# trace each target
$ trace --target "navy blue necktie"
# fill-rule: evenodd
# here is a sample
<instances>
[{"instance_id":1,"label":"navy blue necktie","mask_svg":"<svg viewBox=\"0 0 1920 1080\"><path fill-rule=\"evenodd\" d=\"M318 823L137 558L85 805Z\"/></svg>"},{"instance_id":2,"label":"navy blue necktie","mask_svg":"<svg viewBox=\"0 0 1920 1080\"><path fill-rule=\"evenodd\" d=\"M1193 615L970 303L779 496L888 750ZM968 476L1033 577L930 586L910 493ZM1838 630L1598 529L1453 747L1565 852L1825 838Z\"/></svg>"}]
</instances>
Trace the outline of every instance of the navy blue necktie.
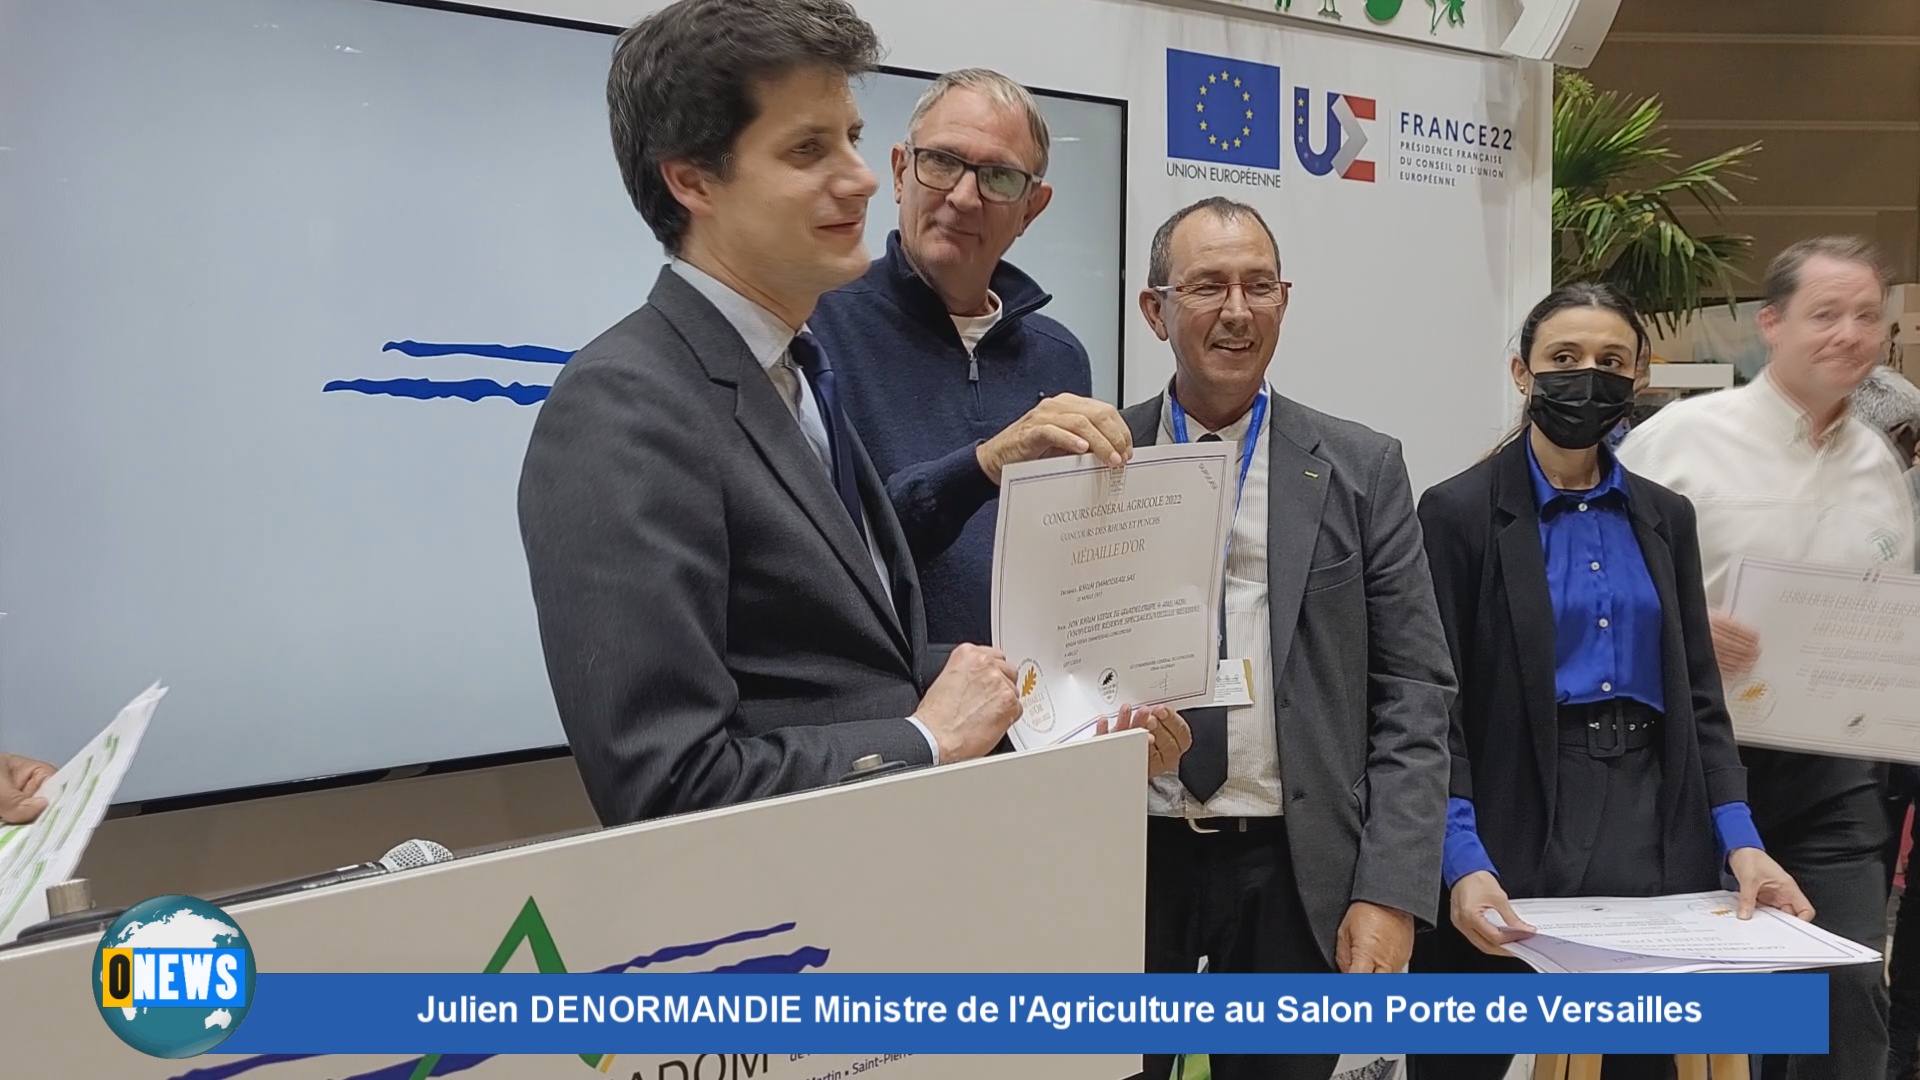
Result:
<instances>
[{"instance_id":1,"label":"navy blue necktie","mask_svg":"<svg viewBox=\"0 0 1920 1080\"><path fill-rule=\"evenodd\" d=\"M834 486L862 542L867 540L853 461L848 426L838 404L833 369L824 352L810 333L802 332L791 341L790 352L795 362L805 374L827 430Z\"/></svg>"},{"instance_id":2,"label":"navy blue necktie","mask_svg":"<svg viewBox=\"0 0 1920 1080\"><path fill-rule=\"evenodd\" d=\"M1228 768L1227 706L1205 706L1183 709L1180 716L1188 723L1192 737L1191 746L1182 756L1179 766L1179 773L1183 786L1201 803L1208 801L1226 781ZM1227 646L1223 593L1220 644L1221 659L1227 658ZM1220 442L1219 435L1206 434L1199 437L1200 442Z\"/></svg>"}]
</instances>

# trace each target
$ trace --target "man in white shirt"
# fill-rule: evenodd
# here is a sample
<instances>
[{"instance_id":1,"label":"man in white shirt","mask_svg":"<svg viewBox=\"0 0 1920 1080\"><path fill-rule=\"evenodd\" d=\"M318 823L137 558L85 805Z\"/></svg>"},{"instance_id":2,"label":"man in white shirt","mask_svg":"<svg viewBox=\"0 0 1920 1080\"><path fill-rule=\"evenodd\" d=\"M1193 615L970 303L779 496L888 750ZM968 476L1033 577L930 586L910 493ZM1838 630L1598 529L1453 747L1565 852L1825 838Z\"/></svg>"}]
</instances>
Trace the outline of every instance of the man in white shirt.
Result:
<instances>
[{"instance_id":1,"label":"man in white shirt","mask_svg":"<svg viewBox=\"0 0 1920 1080\"><path fill-rule=\"evenodd\" d=\"M1635 429L1618 453L1627 468L1691 498L1696 508L1715 649L1725 678L1749 671L1768 643L1722 610L1729 570L1741 555L1905 571L1914 564L1915 527L1903 477L1883 435L1850 414L1849 398L1881 361L1888 339L1885 305L1888 278L1872 245L1854 238L1826 237L1798 243L1777 257L1766 276L1767 305L1758 317L1770 358L1758 379L1743 387L1675 402ZM1882 855L1887 826L1879 801L1881 766L1874 762L1743 747L1754 817L1768 850L1798 881L1816 909L1816 924L1877 949L1884 943L1886 888ZM1828 1055L1795 1055L1786 1062L1784 1075L1795 1080L1877 1078L1885 1068L1887 992L1878 966L1856 965L1829 972L1831 1011Z\"/></svg>"}]
</instances>

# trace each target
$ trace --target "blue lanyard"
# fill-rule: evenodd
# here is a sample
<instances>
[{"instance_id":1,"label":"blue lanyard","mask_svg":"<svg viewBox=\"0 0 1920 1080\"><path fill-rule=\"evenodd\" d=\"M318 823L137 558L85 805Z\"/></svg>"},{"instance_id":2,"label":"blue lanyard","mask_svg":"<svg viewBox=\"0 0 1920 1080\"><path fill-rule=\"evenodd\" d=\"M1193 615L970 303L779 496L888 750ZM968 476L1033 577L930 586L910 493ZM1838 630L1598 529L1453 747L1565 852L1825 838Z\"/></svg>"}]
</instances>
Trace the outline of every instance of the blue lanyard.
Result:
<instances>
[{"instance_id":1,"label":"blue lanyard","mask_svg":"<svg viewBox=\"0 0 1920 1080\"><path fill-rule=\"evenodd\" d=\"M1241 499L1253 454L1258 442L1268 407L1268 389L1264 382L1250 410L1249 425L1242 444L1233 518L1237 520ZM1183 444L1189 442L1185 411L1169 391L1168 398L1171 425L1175 442ZM1231 530L1227 546L1230 552Z\"/></svg>"},{"instance_id":2,"label":"blue lanyard","mask_svg":"<svg viewBox=\"0 0 1920 1080\"><path fill-rule=\"evenodd\" d=\"M1243 437L1236 491L1233 521L1237 521L1241 500L1254 451L1258 443L1268 407L1268 389L1264 382L1251 408L1248 429ZM1171 426L1176 443L1186 444L1189 440L1185 412L1169 389L1168 398ZM1219 646L1222 660L1226 659L1228 645L1223 581L1222 604L1220 609ZM1233 537L1232 520L1230 522L1224 555L1230 556ZM1223 556L1223 573L1225 569L1225 560Z\"/></svg>"}]
</instances>

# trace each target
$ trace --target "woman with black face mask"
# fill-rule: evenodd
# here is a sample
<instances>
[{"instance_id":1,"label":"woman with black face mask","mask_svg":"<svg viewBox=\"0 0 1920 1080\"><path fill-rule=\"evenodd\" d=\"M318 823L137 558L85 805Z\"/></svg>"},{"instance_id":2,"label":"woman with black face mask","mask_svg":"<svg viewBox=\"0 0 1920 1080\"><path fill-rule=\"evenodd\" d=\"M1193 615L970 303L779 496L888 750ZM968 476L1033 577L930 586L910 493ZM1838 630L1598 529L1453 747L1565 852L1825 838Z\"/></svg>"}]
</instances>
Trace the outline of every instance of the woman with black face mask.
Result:
<instances>
[{"instance_id":1,"label":"woman with black face mask","mask_svg":"<svg viewBox=\"0 0 1920 1080\"><path fill-rule=\"evenodd\" d=\"M1812 917L1799 887L1763 849L1745 801L1746 789L1711 642L1693 508L1685 498L1623 470L1602 441L1633 406L1635 369L1648 338L1632 308L1610 287L1581 284L1557 289L1528 314L1510 367L1515 384L1527 398L1526 423L1491 457L1425 493L1418 507L1440 608L1460 686L1451 717L1452 776L1442 872L1452 919L1417 944L1411 969L1418 972L1522 972L1530 970L1502 947L1529 932L1508 901L1519 897L1652 896L1718 889L1729 872L1741 890L1743 915L1757 902ZM1421 1056L1409 1059L1411 1080L1498 1080L1510 1065L1508 1056ZM1603 1062L1607 1079L1670 1076L1673 1058L1610 1056Z\"/></svg>"}]
</instances>

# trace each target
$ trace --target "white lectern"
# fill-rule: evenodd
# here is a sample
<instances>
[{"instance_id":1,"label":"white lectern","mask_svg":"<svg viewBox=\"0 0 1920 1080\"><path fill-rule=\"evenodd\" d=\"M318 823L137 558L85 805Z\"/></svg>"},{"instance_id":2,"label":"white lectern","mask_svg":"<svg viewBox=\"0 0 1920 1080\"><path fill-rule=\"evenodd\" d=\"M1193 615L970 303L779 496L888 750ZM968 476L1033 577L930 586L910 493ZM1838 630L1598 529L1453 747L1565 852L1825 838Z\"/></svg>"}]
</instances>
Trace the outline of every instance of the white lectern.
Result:
<instances>
[{"instance_id":1,"label":"white lectern","mask_svg":"<svg viewBox=\"0 0 1920 1080\"><path fill-rule=\"evenodd\" d=\"M1140 972L1144 943L1145 735L1136 732L1045 750L890 776L753 804L556 840L228 909L248 936L260 971L357 972L535 971L562 963L567 971L703 972L767 956L794 956L799 968L843 972ZM90 993L96 936L26 946L0 955L0 1072L8 1076L294 1080L406 1077L418 1058L320 1057L286 1060L213 1055L175 1062L146 1057L122 1045L107 1028ZM598 1073L628 1080L825 1080L856 1075L885 1080L1116 1080L1138 1071L1140 1057L935 1057L733 1055L722 1045L703 1055L641 1058L583 1045L581 1057L502 1057L461 1065L458 1075L475 1080L589 1080Z\"/></svg>"}]
</instances>

